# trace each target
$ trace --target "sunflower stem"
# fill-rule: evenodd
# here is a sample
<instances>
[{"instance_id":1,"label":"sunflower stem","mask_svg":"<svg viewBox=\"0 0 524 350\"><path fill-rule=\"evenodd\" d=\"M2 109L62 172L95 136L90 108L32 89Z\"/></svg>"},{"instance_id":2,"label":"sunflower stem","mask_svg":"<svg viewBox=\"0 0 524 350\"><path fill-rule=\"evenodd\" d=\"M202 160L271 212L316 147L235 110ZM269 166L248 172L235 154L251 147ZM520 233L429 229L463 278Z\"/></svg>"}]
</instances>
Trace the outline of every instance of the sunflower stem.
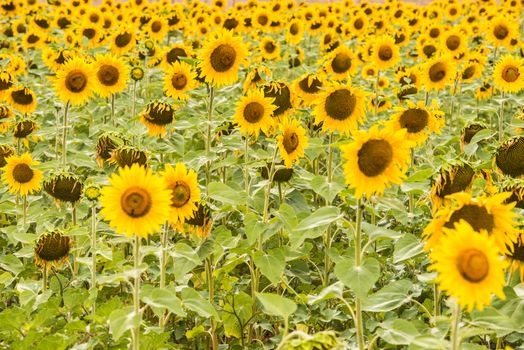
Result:
<instances>
[{"instance_id":1,"label":"sunflower stem","mask_svg":"<svg viewBox=\"0 0 524 350\"><path fill-rule=\"evenodd\" d=\"M206 280L208 288L209 296L209 301L213 306L214 302L215 290L214 291L215 285L214 287L213 273L212 258L209 257L205 259L205 268ZM217 350L219 345L218 343L218 339L216 331L217 327L217 323L214 317L211 317L210 341L211 349Z\"/></svg>"},{"instance_id":2,"label":"sunflower stem","mask_svg":"<svg viewBox=\"0 0 524 350\"><path fill-rule=\"evenodd\" d=\"M27 195L23 195L25 196L22 196L23 200L22 202L23 214L23 224L24 228L26 226L27 216Z\"/></svg>"},{"instance_id":3,"label":"sunflower stem","mask_svg":"<svg viewBox=\"0 0 524 350\"><path fill-rule=\"evenodd\" d=\"M167 255L167 247L169 228L169 224L166 222L164 225L164 229L162 230L160 242L161 244L160 267L160 287L161 289L165 288L166 284L166 277ZM159 318L159 328L164 329L167 319L164 312Z\"/></svg>"},{"instance_id":4,"label":"sunflower stem","mask_svg":"<svg viewBox=\"0 0 524 350\"><path fill-rule=\"evenodd\" d=\"M113 127L117 126L116 125L115 114L115 94L111 94L111 118Z\"/></svg>"},{"instance_id":5,"label":"sunflower stem","mask_svg":"<svg viewBox=\"0 0 524 350\"><path fill-rule=\"evenodd\" d=\"M456 301L453 307L452 315L451 336L451 350L459 350L460 348L460 337L459 332L460 314L461 314L460 310L460 306Z\"/></svg>"},{"instance_id":6,"label":"sunflower stem","mask_svg":"<svg viewBox=\"0 0 524 350\"><path fill-rule=\"evenodd\" d=\"M329 284L329 275L331 268L331 261L329 255L329 251L331 247L332 235L331 229L331 225L328 225L324 239L324 272L323 285L325 289ZM327 171L327 180L329 185L332 181L333 173L333 149L332 145L333 141L333 133L330 133L329 138L328 152ZM326 205L332 204L326 200Z\"/></svg>"},{"instance_id":7,"label":"sunflower stem","mask_svg":"<svg viewBox=\"0 0 524 350\"><path fill-rule=\"evenodd\" d=\"M64 111L63 123L62 142L62 165L65 169L66 166L67 160L67 138L68 116L68 112L70 104L69 101L65 104Z\"/></svg>"},{"instance_id":8,"label":"sunflower stem","mask_svg":"<svg viewBox=\"0 0 524 350\"><path fill-rule=\"evenodd\" d=\"M92 257L91 264L91 288L96 288L96 261L97 257L96 240L96 205L91 206L91 253ZM93 302L92 309L92 313L95 313L96 309L96 302Z\"/></svg>"},{"instance_id":9,"label":"sunflower stem","mask_svg":"<svg viewBox=\"0 0 524 350\"><path fill-rule=\"evenodd\" d=\"M136 98L137 82L135 81L133 82L132 101L132 118L134 122L134 128L136 128L137 122L135 117L136 111ZM133 144L136 144L136 135L133 135Z\"/></svg>"},{"instance_id":10,"label":"sunflower stem","mask_svg":"<svg viewBox=\"0 0 524 350\"><path fill-rule=\"evenodd\" d=\"M362 250L361 243L362 207L361 199L359 198L356 203L357 207L356 212L355 243L355 255L354 259L355 263L355 269L359 270L361 266ZM355 296L355 323L357 342L359 350L365 350L365 341L363 331L363 324L361 302L360 298L357 296Z\"/></svg>"},{"instance_id":11,"label":"sunflower stem","mask_svg":"<svg viewBox=\"0 0 524 350\"><path fill-rule=\"evenodd\" d=\"M133 294L134 316L140 318L140 303L139 299L140 281L140 273L139 269L140 261L140 237L135 234L133 243L134 253L134 268L135 272ZM133 350L140 350L140 322L133 330Z\"/></svg>"},{"instance_id":12,"label":"sunflower stem","mask_svg":"<svg viewBox=\"0 0 524 350\"><path fill-rule=\"evenodd\" d=\"M499 142L502 142L504 137L504 114L505 102L504 98L505 96L503 91L501 97L503 98L502 99L499 110L498 118L499 138Z\"/></svg>"},{"instance_id":13,"label":"sunflower stem","mask_svg":"<svg viewBox=\"0 0 524 350\"><path fill-rule=\"evenodd\" d=\"M211 126L213 110L214 96L214 87L210 85L209 90L209 95L207 115L207 122L206 145L205 143L206 151L206 156L207 160L205 169L206 171L206 196L208 193L208 189L211 178L211 163L209 160L209 156L211 145L211 133L212 129Z\"/></svg>"},{"instance_id":14,"label":"sunflower stem","mask_svg":"<svg viewBox=\"0 0 524 350\"><path fill-rule=\"evenodd\" d=\"M413 214L414 210L414 195L412 191L410 191L408 195L408 210L409 214ZM411 163L411 167L410 165L411 172L414 172L415 160L415 152L414 148L411 148L411 157L410 161Z\"/></svg>"},{"instance_id":15,"label":"sunflower stem","mask_svg":"<svg viewBox=\"0 0 524 350\"><path fill-rule=\"evenodd\" d=\"M246 195L247 195L249 199L249 166L248 168L249 156L248 151L249 147L248 142L249 144L249 137L247 136L245 137L244 158L244 182ZM250 211L249 210L248 207L249 207L246 203L246 212Z\"/></svg>"},{"instance_id":16,"label":"sunflower stem","mask_svg":"<svg viewBox=\"0 0 524 350\"><path fill-rule=\"evenodd\" d=\"M438 286L435 282L434 287L434 313L435 317L440 316L440 292L438 288Z\"/></svg>"},{"instance_id":17,"label":"sunflower stem","mask_svg":"<svg viewBox=\"0 0 524 350\"><path fill-rule=\"evenodd\" d=\"M44 266L42 272L42 290L44 293L47 289L47 264L45 261Z\"/></svg>"}]
</instances>

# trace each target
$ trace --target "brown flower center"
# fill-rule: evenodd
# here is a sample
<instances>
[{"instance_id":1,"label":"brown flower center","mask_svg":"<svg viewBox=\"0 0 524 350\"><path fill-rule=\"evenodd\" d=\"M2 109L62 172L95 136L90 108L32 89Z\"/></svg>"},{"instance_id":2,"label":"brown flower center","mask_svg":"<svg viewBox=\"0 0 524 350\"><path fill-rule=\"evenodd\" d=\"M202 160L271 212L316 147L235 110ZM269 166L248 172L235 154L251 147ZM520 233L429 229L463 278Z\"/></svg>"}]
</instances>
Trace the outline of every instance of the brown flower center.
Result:
<instances>
[{"instance_id":1,"label":"brown flower center","mask_svg":"<svg viewBox=\"0 0 524 350\"><path fill-rule=\"evenodd\" d=\"M344 120L350 117L354 111L356 106L357 100L355 96L347 89L341 89L335 91L329 95L326 99L325 104L325 111L329 117L340 121Z\"/></svg>"},{"instance_id":2,"label":"brown flower center","mask_svg":"<svg viewBox=\"0 0 524 350\"><path fill-rule=\"evenodd\" d=\"M236 53L235 49L231 46L227 44L222 44L215 48L212 53L210 59L211 65L215 71L220 72L225 72L229 70L234 65L236 57Z\"/></svg>"},{"instance_id":3,"label":"brown flower center","mask_svg":"<svg viewBox=\"0 0 524 350\"><path fill-rule=\"evenodd\" d=\"M292 35L297 35L299 32L299 25L297 23L293 23L290 27L290 29L289 30Z\"/></svg>"},{"instance_id":4,"label":"brown flower center","mask_svg":"<svg viewBox=\"0 0 524 350\"><path fill-rule=\"evenodd\" d=\"M129 33L125 32L125 33L118 34L115 39L115 43L117 47L122 48L126 47L131 41L132 39L132 35Z\"/></svg>"},{"instance_id":5,"label":"brown flower center","mask_svg":"<svg viewBox=\"0 0 524 350\"><path fill-rule=\"evenodd\" d=\"M274 117L278 116L282 114L291 108L292 108L291 101L291 93L289 89L285 83L277 83L275 84L268 84L264 86L264 96L267 97L274 98L273 105L277 106L276 110L272 113Z\"/></svg>"},{"instance_id":6,"label":"brown flower center","mask_svg":"<svg viewBox=\"0 0 524 350\"><path fill-rule=\"evenodd\" d=\"M446 66L445 64L441 62L437 62L430 67L429 72L429 77L432 82L438 82L442 80L446 77Z\"/></svg>"},{"instance_id":7,"label":"brown flower center","mask_svg":"<svg viewBox=\"0 0 524 350\"><path fill-rule=\"evenodd\" d=\"M177 90L182 90L187 84L187 76L186 78L185 74L179 73L175 73L172 75L171 82L173 87Z\"/></svg>"},{"instance_id":8,"label":"brown flower center","mask_svg":"<svg viewBox=\"0 0 524 350\"><path fill-rule=\"evenodd\" d=\"M427 126L429 118L429 114L426 110L418 108L412 108L404 111L400 117L400 123L401 127L406 129L410 133L417 133L423 130Z\"/></svg>"},{"instance_id":9,"label":"brown flower center","mask_svg":"<svg viewBox=\"0 0 524 350\"><path fill-rule=\"evenodd\" d=\"M299 81L299 85L300 89L305 92L311 94L315 94L319 91L322 86L322 84L320 80L316 78L314 78L310 80L309 76Z\"/></svg>"},{"instance_id":10,"label":"brown flower center","mask_svg":"<svg viewBox=\"0 0 524 350\"><path fill-rule=\"evenodd\" d=\"M87 38L88 39L92 39L94 38L96 34L96 30L92 28L87 28L82 31L83 36Z\"/></svg>"},{"instance_id":11,"label":"brown flower center","mask_svg":"<svg viewBox=\"0 0 524 350\"><path fill-rule=\"evenodd\" d=\"M496 164L502 171L506 175L517 177L524 174L524 137L516 137L518 138L511 139L501 146L498 151L496 157Z\"/></svg>"},{"instance_id":12,"label":"brown flower center","mask_svg":"<svg viewBox=\"0 0 524 350\"><path fill-rule=\"evenodd\" d=\"M16 182L21 183L26 183L30 181L33 177L34 174L32 169L26 164L22 163L16 165L13 169L13 171L12 175Z\"/></svg>"},{"instance_id":13,"label":"brown flower center","mask_svg":"<svg viewBox=\"0 0 524 350\"><path fill-rule=\"evenodd\" d=\"M257 17L257 22L261 25L263 26L267 24L269 20L267 16L268 15L261 15Z\"/></svg>"},{"instance_id":14,"label":"brown flower center","mask_svg":"<svg viewBox=\"0 0 524 350\"><path fill-rule=\"evenodd\" d=\"M30 34L27 38L27 42L30 44L34 44L38 42L40 39L40 37L36 36L38 35Z\"/></svg>"},{"instance_id":15,"label":"brown flower center","mask_svg":"<svg viewBox=\"0 0 524 350\"><path fill-rule=\"evenodd\" d=\"M431 45L425 45L422 50L424 54L427 58L429 58L433 56L437 50L436 50L435 46L430 44Z\"/></svg>"},{"instance_id":16,"label":"brown flower center","mask_svg":"<svg viewBox=\"0 0 524 350\"><path fill-rule=\"evenodd\" d=\"M392 48L388 45L383 45L379 48L378 53L378 55L381 61L389 61L393 56L393 52Z\"/></svg>"},{"instance_id":17,"label":"brown flower center","mask_svg":"<svg viewBox=\"0 0 524 350\"><path fill-rule=\"evenodd\" d=\"M80 93L81 92L86 88L87 84L87 78L83 71L76 70L72 70L72 71L68 73L65 79L65 82L66 88L72 92L76 93Z\"/></svg>"},{"instance_id":18,"label":"brown flower center","mask_svg":"<svg viewBox=\"0 0 524 350\"><path fill-rule=\"evenodd\" d=\"M470 79L474 75L476 70L474 65L472 65L468 67L463 71L461 78L464 80Z\"/></svg>"},{"instance_id":19,"label":"brown flower center","mask_svg":"<svg viewBox=\"0 0 524 350\"><path fill-rule=\"evenodd\" d=\"M434 39L438 37L440 34L440 30L437 28L432 28L429 32L429 36Z\"/></svg>"},{"instance_id":20,"label":"brown flower center","mask_svg":"<svg viewBox=\"0 0 524 350\"><path fill-rule=\"evenodd\" d=\"M299 140L298 135L294 132L289 132L289 131L284 134L283 140L283 144L284 148L288 154L289 154L296 150L299 144Z\"/></svg>"},{"instance_id":21,"label":"brown flower center","mask_svg":"<svg viewBox=\"0 0 524 350\"><path fill-rule=\"evenodd\" d=\"M381 174L390 164L393 158L393 149L391 145L388 141L380 139L373 139L364 143L358 153L358 166L361 172L370 178Z\"/></svg>"},{"instance_id":22,"label":"brown flower center","mask_svg":"<svg viewBox=\"0 0 524 350\"><path fill-rule=\"evenodd\" d=\"M111 65L102 65L99 69L97 73L98 80L104 85L107 86L112 86L116 84L118 82L119 78L119 74L120 74L117 68Z\"/></svg>"},{"instance_id":23,"label":"brown flower center","mask_svg":"<svg viewBox=\"0 0 524 350\"><path fill-rule=\"evenodd\" d=\"M456 35L450 35L446 40L446 45L449 50L453 51L457 49L460 45L461 41L460 37Z\"/></svg>"},{"instance_id":24,"label":"brown flower center","mask_svg":"<svg viewBox=\"0 0 524 350\"><path fill-rule=\"evenodd\" d=\"M514 82L518 79L520 75L518 67L512 66L510 65L503 68L502 73L502 79L509 83Z\"/></svg>"},{"instance_id":25,"label":"brown flower center","mask_svg":"<svg viewBox=\"0 0 524 350\"><path fill-rule=\"evenodd\" d=\"M13 84L9 79L0 79L0 91L4 91L10 88Z\"/></svg>"},{"instance_id":26,"label":"brown flower center","mask_svg":"<svg viewBox=\"0 0 524 350\"><path fill-rule=\"evenodd\" d=\"M121 207L124 212L128 215L133 218L137 218L145 216L149 212L151 208L152 203L150 195L147 191L142 188L134 186L127 189L123 194L121 198Z\"/></svg>"},{"instance_id":27,"label":"brown flower center","mask_svg":"<svg viewBox=\"0 0 524 350\"><path fill-rule=\"evenodd\" d=\"M502 25L496 25L493 31L494 36L499 40L503 40L504 39L508 36L509 32L508 28L506 26Z\"/></svg>"},{"instance_id":28,"label":"brown flower center","mask_svg":"<svg viewBox=\"0 0 524 350\"><path fill-rule=\"evenodd\" d=\"M243 114L244 119L250 123L255 123L259 122L262 118L264 114L264 108L260 103L256 102L251 102L246 105L244 109Z\"/></svg>"},{"instance_id":29,"label":"brown flower center","mask_svg":"<svg viewBox=\"0 0 524 350\"><path fill-rule=\"evenodd\" d=\"M362 29L364 25L364 21L360 18L358 18L354 23L354 28L358 30Z\"/></svg>"},{"instance_id":30,"label":"brown flower center","mask_svg":"<svg viewBox=\"0 0 524 350\"><path fill-rule=\"evenodd\" d=\"M183 206L189 201L191 196L191 192L190 188L186 183L181 181L177 181L173 187L172 189L171 204L174 207L179 208Z\"/></svg>"},{"instance_id":31,"label":"brown flower center","mask_svg":"<svg viewBox=\"0 0 524 350\"><path fill-rule=\"evenodd\" d=\"M22 89L18 90L15 90L11 92L11 96L13 100L16 104L23 105L29 105L34 102L33 96L32 94L28 92L26 94L26 89Z\"/></svg>"},{"instance_id":32,"label":"brown flower center","mask_svg":"<svg viewBox=\"0 0 524 350\"><path fill-rule=\"evenodd\" d=\"M177 61L179 61L179 57L187 57L187 54L185 50L181 48L172 48L166 55L166 59L168 63L173 63Z\"/></svg>"},{"instance_id":33,"label":"brown flower center","mask_svg":"<svg viewBox=\"0 0 524 350\"><path fill-rule=\"evenodd\" d=\"M347 54L343 53L338 53L332 61L331 66L334 72L339 74L347 72L351 67L352 64L351 59Z\"/></svg>"},{"instance_id":34,"label":"brown flower center","mask_svg":"<svg viewBox=\"0 0 524 350\"><path fill-rule=\"evenodd\" d=\"M495 226L494 219L493 215L489 213L485 207L474 204L465 204L462 208L455 210L449 219L444 226L448 228L453 228L455 223L459 222L460 220L464 220L469 223L474 230L480 232L480 230L485 230L490 234Z\"/></svg>"},{"instance_id":35,"label":"brown flower center","mask_svg":"<svg viewBox=\"0 0 524 350\"><path fill-rule=\"evenodd\" d=\"M273 53L275 51L276 47L276 45L271 41L269 41L264 44L264 50L268 53Z\"/></svg>"},{"instance_id":36,"label":"brown flower center","mask_svg":"<svg viewBox=\"0 0 524 350\"><path fill-rule=\"evenodd\" d=\"M463 278L470 282L475 283L480 282L486 278L489 272L489 263L487 258L484 253L476 249L470 249L463 252L457 259L457 267L461 274Z\"/></svg>"},{"instance_id":37,"label":"brown flower center","mask_svg":"<svg viewBox=\"0 0 524 350\"><path fill-rule=\"evenodd\" d=\"M162 29L162 23L159 21L155 21L151 24L151 28L152 32L157 33Z\"/></svg>"}]
</instances>

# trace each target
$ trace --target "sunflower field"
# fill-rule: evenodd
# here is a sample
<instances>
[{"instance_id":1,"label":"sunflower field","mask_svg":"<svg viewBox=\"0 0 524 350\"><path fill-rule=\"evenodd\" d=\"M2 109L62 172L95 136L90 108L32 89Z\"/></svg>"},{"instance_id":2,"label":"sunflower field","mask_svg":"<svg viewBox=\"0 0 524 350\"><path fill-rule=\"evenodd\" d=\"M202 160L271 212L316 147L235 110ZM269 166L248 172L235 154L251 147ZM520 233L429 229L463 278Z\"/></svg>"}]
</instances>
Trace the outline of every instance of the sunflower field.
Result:
<instances>
[{"instance_id":1,"label":"sunflower field","mask_svg":"<svg viewBox=\"0 0 524 350\"><path fill-rule=\"evenodd\" d=\"M237 2L188 0L183 3L105 0L95 4L88 0L0 0L0 349L70 349L319 350L342 349L524 349L524 0L436 0L423 6L400 1L311 3L283 0Z\"/></svg>"}]
</instances>

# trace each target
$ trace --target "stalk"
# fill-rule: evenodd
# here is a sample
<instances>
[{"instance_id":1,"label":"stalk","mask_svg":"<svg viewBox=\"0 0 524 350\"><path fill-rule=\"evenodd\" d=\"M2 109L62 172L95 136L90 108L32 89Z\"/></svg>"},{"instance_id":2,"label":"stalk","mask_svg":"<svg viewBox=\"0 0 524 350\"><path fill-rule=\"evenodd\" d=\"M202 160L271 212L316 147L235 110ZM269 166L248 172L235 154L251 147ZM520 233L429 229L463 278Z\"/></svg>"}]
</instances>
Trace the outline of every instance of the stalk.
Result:
<instances>
[{"instance_id":1,"label":"stalk","mask_svg":"<svg viewBox=\"0 0 524 350\"><path fill-rule=\"evenodd\" d=\"M329 250L331 246L332 237L331 226L330 224L327 228L326 233L324 240L324 247L325 245L324 254L324 271L323 286L326 287L329 285L329 275L331 267L331 261L329 257ZM332 183L333 171L333 149L332 145L333 141L333 135L334 134L330 133L329 138L328 152L327 173L327 179L328 183ZM326 206L331 204L326 201Z\"/></svg>"},{"instance_id":2,"label":"stalk","mask_svg":"<svg viewBox=\"0 0 524 350\"><path fill-rule=\"evenodd\" d=\"M211 258L205 258L205 271L209 294L209 302L213 305L214 301L215 289L214 291L213 269ZM211 334L210 341L211 349L217 350L219 346L218 341L218 337L216 331L217 327L217 323L214 317L211 317Z\"/></svg>"},{"instance_id":3,"label":"stalk","mask_svg":"<svg viewBox=\"0 0 524 350\"><path fill-rule=\"evenodd\" d=\"M360 197L357 201L356 223L355 234L355 267L357 270L360 269L362 256L361 237L362 210L361 207L361 201ZM365 350L365 341L363 331L363 324L361 302L360 298L357 296L355 296L355 323L358 348L358 350Z\"/></svg>"},{"instance_id":4,"label":"stalk","mask_svg":"<svg viewBox=\"0 0 524 350\"><path fill-rule=\"evenodd\" d=\"M133 297L134 313L135 317L139 315L140 311L139 291L140 289L140 270L139 272L140 258L139 254L140 250L140 236L135 235L133 243L134 253L134 263L135 275L134 282ZM140 323L138 326L134 327L133 332L133 350L140 350Z\"/></svg>"},{"instance_id":5,"label":"stalk","mask_svg":"<svg viewBox=\"0 0 524 350\"><path fill-rule=\"evenodd\" d=\"M111 94L111 118L113 127L117 126L116 125L115 114L115 94Z\"/></svg>"},{"instance_id":6,"label":"stalk","mask_svg":"<svg viewBox=\"0 0 524 350\"><path fill-rule=\"evenodd\" d=\"M25 196L22 196L23 200L22 202L23 212L23 224L24 228L26 226L27 218L27 195L23 195Z\"/></svg>"},{"instance_id":7,"label":"stalk","mask_svg":"<svg viewBox=\"0 0 524 350\"><path fill-rule=\"evenodd\" d=\"M92 258L91 265L92 263L91 276L91 288L96 288L96 261L97 257L96 242L96 205L91 206L91 250ZM96 302L94 302L92 308L93 314L96 310Z\"/></svg>"},{"instance_id":8,"label":"stalk","mask_svg":"<svg viewBox=\"0 0 524 350\"><path fill-rule=\"evenodd\" d=\"M65 104L63 122L62 144L62 166L65 168L67 161L67 137L68 117L68 112L70 104L69 101Z\"/></svg>"},{"instance_id":9,"label":"stalk","mask_svg":"<svg viewBox=\"0 0 524 350\"><path fill-rule=\"evenodd\" d=\"M214 97L214 87L211 86L209 89L209 98L207 116L208 117L207 124L206 145L205 143L206 149L206 157L210 157L209 156L211 145L211 126L213 109ZM208 190L208 185L210 181L211 175L210 171L211 163L208 158L206 165L206 195Z\"/></svg>"},{"instance_id":10,"label":"stalk","mask_svg":"<svg viewBox=\"0 0 524 350\"><path fill-rule=\"evenodd\" d=\"M460 313L460 307L458 303L455 303L454 307L453 307L451 331L451 343L452 345L451 350L460 350L460 337L459 333Z\"/></svg>"},{"instance_id":11,"label":"stalk","mask_svg":"<svg viewBox=\"0 0 524 350\"><path fill-rule=\"evenodd\" d=\"M504 96L504 92L502 92L502 99L499 110L498 118L499 138L499 142L502 142L504 137L504 109L505 105Z\"/></svg>"}]
</instances>

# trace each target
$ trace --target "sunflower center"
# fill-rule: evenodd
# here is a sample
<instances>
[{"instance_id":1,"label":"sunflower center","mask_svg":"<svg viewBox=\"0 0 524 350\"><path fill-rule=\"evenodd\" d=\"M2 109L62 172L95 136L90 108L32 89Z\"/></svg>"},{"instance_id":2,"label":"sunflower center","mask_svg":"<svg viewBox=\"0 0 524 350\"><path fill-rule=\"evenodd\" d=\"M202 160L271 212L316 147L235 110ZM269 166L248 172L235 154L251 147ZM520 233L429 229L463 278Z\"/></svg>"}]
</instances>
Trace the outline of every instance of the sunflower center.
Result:
<instances>
[{"instance_id":1,"label":"sunflower center","mask_svg":"<svg viewBox=\"0 0 524 350\"><path fill-rule=\"evenodd\" d=\"M290 29L289 30L292 35L297 35L299 31L299 25L297 23L293 23L290 27Z\"/></svg>"},{"instance_id":2,"label":"sunflower center","mask_svg":"<svg viewBox=\"0 0 524 350\"><path fill-rule=\"evenodd\" d=\"M459 220L464 220L469 223L474 230L480 232L480 230L485 230L490 234L495 226L494 219L493 215L489 213L485 207L473 204L468 204L457 210L455 210L448 221L444 226L448 228L453 228L455 223L461 221Z\"/></svg>"},{"instance_id":3,"label":"sunflower center","mask_svg":"<svg viewBox=\"0 0 524 350\"><path fill-rule=\"evenodd\" d=\"M458 257L457 262L457 267L460 273L467 281L471 282L476 283L480 282L486 278L489 272L489 263L487 258L484 253L476 249L470 249L465 251Z\"/></svg>"},{"instance_id":4,"label":"sunflower center","mask_svg":"<svg viewBox=\"0 0 524 350\"><path fill-rule=\"evenodd\" d=\"M379 48L378 53L379 58L383 61L387 61L391 59L393 56L393 52L392 48L388 45L384 45Z\"/></svg>"},{"instance_id":5,"label":"sunflower center","mask_svg":"<svg viewBox=\"0 0 524 350\"><path fill-rule=\"evenodd\" d=\"M437 38L440 34L440 30L437 28L432 28L429 32L430 37L433 38Z\"/></svg>"},{"instance_id":6,"label":"sunflower center","mask_svg":"<svg viewBox=\"0 0 524 350\"><path fill-rule=\"evenodd\" d=\"M27 164L21 163L22 164L18 164L13 168L13 172L12 175L16 182L21 183L25 183L30 182L34 175L33 171Z\"/></svg>"},{"instance_id":7,"label":"sunflower center","mask_svg":"<svg viewBox=\"0 0 524 350\"><path fill-rule=\"evenodd\" d=\"M269 41L264 44L264 50L269 53L273 53L275 51L276 47L272 41Z\"/></svg>"},{"instance_id":8,"label":"sunflower center","mask_svg":"<svg viewBox=\"0 0 524 350\"><path fill-rule=\"evenodd\" d=\"M358 19L354 22L354 28L358 30L362 29L364 25L364 21L360 18Z\"/></svg>"},{"instance_id":9,"label":"sunflower center","mask_svg":"<svg viewBox=\"0 0 524 350\"><path fill-rule=\"evenodd\" d=\"M14 84L8 79L0 79L0 91L3 91L8 89Z\"/></svg>"},{"instance_id":10,"label":"sunflower center","mask_svg":"<svg viewBox=\"0 0 524 350\"><path fill-rule=\"evenodd\" d=\"M426 56L428 58L432 57L435 52L436 52L436 49L434 45L425 45L422 50L423 50L423 52Z\"/></svg>"},{"instance_id":11,"label":"sunflower center","mask_svg":"<svg viewBox=\"0 0 524 350\"><path fill-rule=\"evenodd\" d=\"M391 162L393 158L393 149L391 145L388 141L380 139L373 139L364 143L358 152L358 166L361 172L369 177L373 177L382 174Z\"/></svg>"},{"instance_id":12,"label":"sunflower center","mask_svg":"<svg viewBox=\"0 0 524 350\"><path fill-rule=\"evenodd\" d=\"M151 24L151 28L154 33L158 33L162 28L162 23L159 21L155 21Z\"/></svg>"},{"instance_id":13,"label":"sunflower center","mask_svg":"<svg viewBox=\"0 0 524 350\"><path fill-rule=\"evenodd\" d=\"M262 118L264 114L264 108L260 103L256 102L251 102L245 106L243 114L245 120L249 122L250 123L255 123L259 122Z\"/></svg>"},{"instance_id":14,"label":"sunflower center","mask_svg":"<svg viewBox=\"0 0 524 350\"><path fill-rule=\"evenodd\" d=\"M152 201L150 195L147 191L142 188L134 186L127 189L123 194L121 198L121 206L124 212L128 215L133 218L137 218L145 216L150 210L152 205Z\"/></svg>"},{"instance_id":15,"label":"sunflower center","mask_svg":"<svg viewBox=\"0 0 524 350\"><path fill-rule=\"evenodd\" d=\"M213 50L210 58L211 64L214 70L220 72L224 72L229 70L234 65L236 57L236 51L231 45L227 44L222 44Z\"/></svg>"},{"instance_id":16,"label":"sunflower center","mask_svg":"<svg viewBox=\"0 0 524 350\"><path fill-rule=\"evenodd\" d=\"M450 35L446 40L446 44L447 48L453 51L457 49L460 45L460 37L459 37L456 35Z\"/></svg>"},{"instance_id":17,"label":"sunflower center","mask_svg":"<svg viewBox=\"0 0 524 350\"><path fill-rule=\"evenodd\" d=\"M306 77L299 82L299 86L301 90L305 92L310 94L314 94L318 92L322 86L322 84L320 80L316 78L311 79L308 77Z\"/></svg>"},{"instance_id":18,"label":"sunflower center","mask_svg":"<svg viewBox=\"0 0 524 350\"><path fill-rule=\"evenodd\" d=\"M299 140L298 135L294 132L286 132L284 135L283 140L283 144L284 148L288 154L289 154L296 150L299 144Z\"/></svg>"},{"instance_id":19,"label":"sunflower center","mask_svg":"<svg viewBox=\"0 0 524 350\"><path fill-rule=\"evenodd\" d=\"M349 70L352 64L351 59L348 55L343 53L340 53L335 56L331 63L331 66L334 72L337 73L343 73Z\"/></svg>"},{"instance_id":20,"label":"sunflower center","mask_svg":"<svg viewBox=\"0 0 524 350\"><path fill-rule=\"evenodd\" d=\"M409 133L417 133L424 129L428 125L429 114L426 110L418 108L412 108L404 111L400 117L400 124L402 128L406 128Z\"/></svg>"},{"instance_id":21,"label":"sunflower center","mask_svg":"<svg viewBox=\"0 0 524 350\"><path fill-rule=\"evenodd\" d=\"M509 32L507 27L502 25L496 25L493 32L495 37L499 40L503 40L504 39L508 36Z\"/></svg>"},{"instance_id":22,"label":"sunflower center","mask_svg":"<svg viewBox=\"0 0 524 350\"><path fill-rule=\"evenodd\" d=\"M96 33L95 29L91 28L87 28L82 31L83 36L87 38L88 39L93 39L95 37Z\"/></svg>"},{"instance_id":23,"label":"sunflower center","mask_svg":"<svg viewBox=\"0 0 524 350\"><path fill-rule=\"evenodd\" d=\"M467 67L463 72L461 78L464 80L470 79L473 76L475 72L475 66L474 65Z\"/></svg>"},{"instance_id":24,"label":"sunflower center","mask_svg":"<svg viewBox=\"0 0 524 350\"><path fill-rule=\"evenodd\" d=\"M514 243L513 244L513 249L509 249L511 250L511 252L508 256L514 260L517 260L523 263L524 263L524 244L521 238L520 237L518 241Z\"/></svg>"},{"instance_id":25,"label":"sunflower center","mask_svg":"<svg viewBox=\"0 0 524 350\"><path fill-rule=\"evenodd\" d=\"M65 80L65 84L67 89L75 93L79 93L83 91L85 88L87 84L87 78L85 74L81 71L77 70L72 70L74 71L69 72L66 77Z\"/></svg>"},{"instance_id":26,"label":"sunflower center","mask_svg":"<svg viewBox=\"0 0 524 350\"><path fill-rule=\"evenodd\" d=\"M514 82L518 79L520 75L518 67L512 66L505 66L502 72L502 78L507 82Z\"/></svg>"},{"instance_id":27,"label":"sunflower center","mask_svg":"<svg viewBox=\"0 0 524 350\"><path fill-rule=\"evenodd\" d=\"M346 119L351 116L356 106L357 100L355 96L347 89L341 89L335 91L329 95L326 99L325 106L325 110L329 117L337 120L342 121Z\"/></svg>"},{"instance_id":28,"label":"sunflower center","mask_svg":"<svg viewBox=\"0 0 524 350\"><path fill-rule=\"evenodd\" d=\"M430 67L429 72L429 77L432 82L438 82L444 79L446 75L446 66L445 64L441 62L437 62Z\"/></svg>"},{"instance_id":29,"label":"sunflower center","mask_svg":"<svg viewBox=\"0 0 524 350\"><path fill-rule=\"evenodd\" d=\"M117 47L121 48L125 47L131 42L132 36L130 33L125 32L125 33L118 34L115 39L115 43Z\"/></svg>"},{"instance_id":30,"label":"sunflower center","mask_svg":"<svg viewBox=\"0 0 524 350\"><path fill-rule=\"evenodd\" d=\"M11 92L11 96L14 101L18 104L23 105L30 105L33 101L33 97L31 93L26 93L26 89L21 89L19 90L15 90Z\"/></svg>"},{"instance_id":31,"label":"sunflower center","mask_svg":"<svg viewBox=\"0 0 524 350\"><path fill-rule=\"evenodd\" d=\"M267 16L265 15L261 15L259 16L258 16L257 20L259 24L263 26L267 24L269 20Z\"/></svg>"},{"instance_id":32,"label":"sunflower center","mask_svg":"<svg viewBox=\"0 0 524 350\"><path fill-rule=\"evenodd\" d=\"M102 65L98 71L97 74L98 79L103 85L108 86L112 86L116 84L118 82L119 78L119 72L117 68L111 65Z\"/></svg>"},{"instance_id":33,"label":"sunflower center","mask_svg":"<svg viewBox=\"0 0 524 350\"><path fill-rule=\"evenodd\" d=\"M179 57L187 57L187 55L186 51L182 48L173 48L167 53L166 58L167 62L169 63L173 63L177 61L179 61Z\"/></svg>"},{"instance_id":34,"label":"sunflower center","mask_svg":"<svg viewBox=\"0 0 524 350\"><path fill-rule=\"evenodd\" d=\"M171 204L174 207L179 208L185 205L190 199L191 195L191 191L189 187L186 183L181 181L177 181L172 189Z\"/></svg>"},{"instance_id":35,"label":"sunflower center","mask_svg":"<svg viewBox=\"0 0 524 350\"><path fill-rule=\"evenodd\" d=\"M176 89L179 90L183 89L187 84L187 79L185 75L186 74L178 73L174 73L171 79L172 86Z\"/></svg>"}]
</instances>

